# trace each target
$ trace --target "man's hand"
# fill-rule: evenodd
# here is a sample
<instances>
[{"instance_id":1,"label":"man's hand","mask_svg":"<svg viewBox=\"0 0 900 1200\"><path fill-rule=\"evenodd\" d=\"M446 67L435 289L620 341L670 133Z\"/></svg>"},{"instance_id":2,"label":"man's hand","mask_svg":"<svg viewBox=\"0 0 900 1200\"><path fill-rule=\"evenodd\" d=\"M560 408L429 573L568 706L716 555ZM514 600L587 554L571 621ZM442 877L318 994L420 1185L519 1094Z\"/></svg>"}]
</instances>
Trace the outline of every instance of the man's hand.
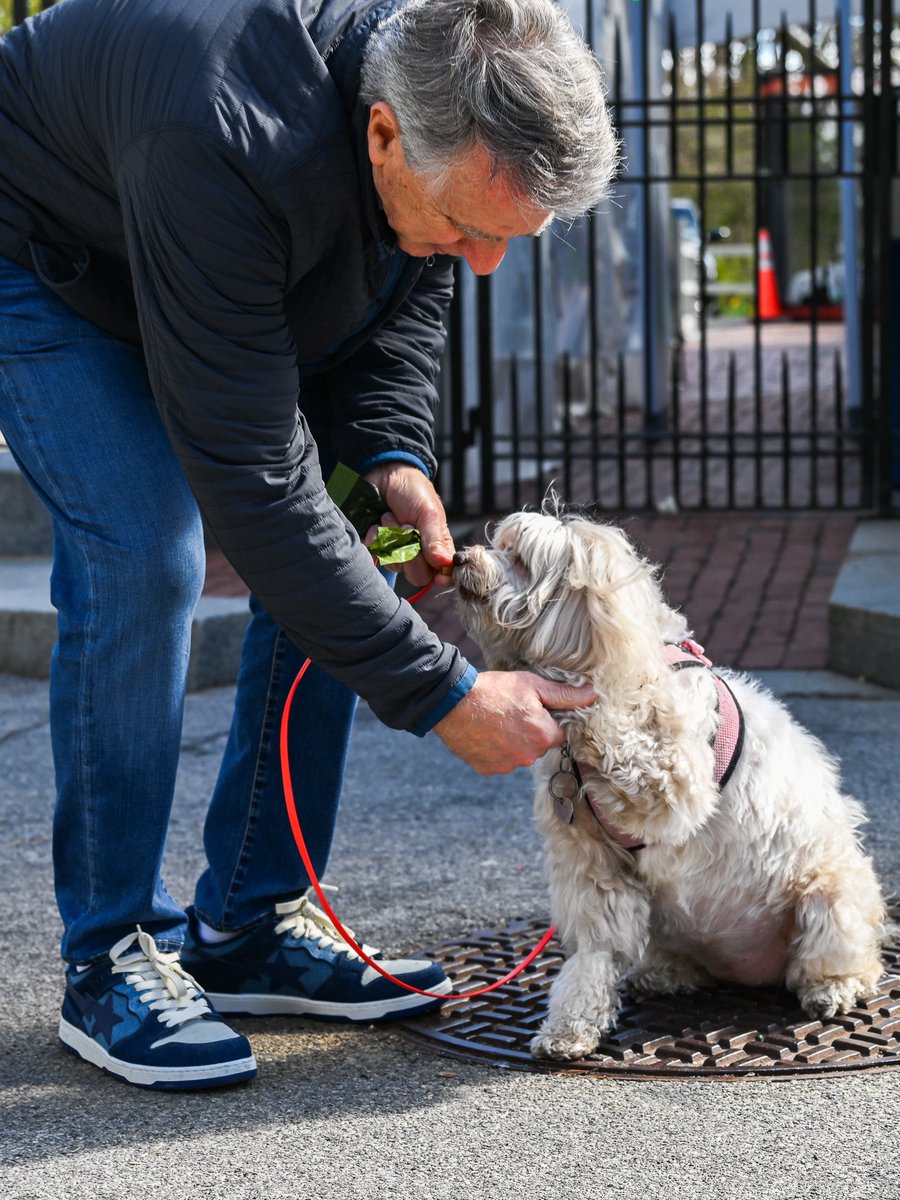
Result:
<instances>
[{"instance_id":1,"label":"man's hand","mask_svg":"<svg viewBox=\"0 0 900 1200\"><path fill-rule=\"evenodd\" d=\"M503 774L533 763L553 746L562 745L565 740L564 729L551 715L548 709L573 709L589 705L598 697L590 684L577 687L550 681L528 672L486 672L479 675L472 689L456 707L433 728L449 749L480 774Z\"/></svg>"},{"instance_id":2,"label":"man's hand","mask_svg":"<svg viewBox=\"0 0 900 1200\"><path fill-rule=\"evenodd\" d=\"M417 468L401 462L387 462L373 469L364 476L378 489L387 504L383 524L399 526L413 526L421 533L422 553L401 568L408 581L415 587L423 587L438 574L438 582L444 581L445 586L450 584L449 569L452 563L454 545L447 523L445 511L431 481ZM369 530L373 538L375 530Z\"/></svg>"}]
</instances>

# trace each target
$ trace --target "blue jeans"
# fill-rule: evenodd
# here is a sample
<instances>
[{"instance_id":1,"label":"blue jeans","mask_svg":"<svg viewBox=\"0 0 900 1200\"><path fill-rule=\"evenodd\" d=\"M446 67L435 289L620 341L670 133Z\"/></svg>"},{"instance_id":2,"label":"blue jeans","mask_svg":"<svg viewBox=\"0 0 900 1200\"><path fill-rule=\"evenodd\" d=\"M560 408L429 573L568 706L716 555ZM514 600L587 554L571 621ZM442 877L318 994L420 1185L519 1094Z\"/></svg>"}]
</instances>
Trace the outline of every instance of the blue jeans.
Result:
<instances>
[{"instance_id":1,"label":"blue jeans","mask_svg":"<svg viewBox=\"0 0 900 1200\"><path fill-rule=\"evenodd\" d=\"M185 912L166 891L161 870L179 756L191 623L205 575L205 548L199 512L159 418L140 351L110 336L69 309L35 274L0 257L0 427L19 466L52 515L55 548L50 592L59 617L50 675L50 720L57 790L53 843L56 896L64 927L62 954L69 961L87 961L102 955L139 922L165 950L182 945ZM304 657L254 600L245 640L230 734L203 833L208 865L197 884L195 902L199 915L216 929L239 930L309 885L285 813L278 754L279 725L285 699ZM296 695L291 722L291 762L299 814L317 874L324 870L331 844L356 696L333 678L311 667ZM314 430L324 452L328 448L327 429Z\"/></svg>"}]
</instances>

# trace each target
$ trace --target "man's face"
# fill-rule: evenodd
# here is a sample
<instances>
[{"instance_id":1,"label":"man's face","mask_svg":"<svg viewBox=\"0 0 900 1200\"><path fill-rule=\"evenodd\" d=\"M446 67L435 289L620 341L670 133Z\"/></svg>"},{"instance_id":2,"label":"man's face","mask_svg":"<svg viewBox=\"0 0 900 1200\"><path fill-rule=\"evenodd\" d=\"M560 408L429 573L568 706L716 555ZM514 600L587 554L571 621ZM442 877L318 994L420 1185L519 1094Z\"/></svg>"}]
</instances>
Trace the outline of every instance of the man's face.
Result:
<instances>
[{"instance_id":1,"label":"man's face","mask_svg":"<svg viewBox=\"0 0 900 1200\"><path fill-rule=\"evenodd\" d=\"M528 207L510 190L502 178L491 178L490 162L485 152L478 150L461 163L438 190L432 187L407 166L401 145L397 118L390 106L378 101L370 111L368 142L374 182L386 216L401 249L412 256L450 255L465 258L474 273L482 276L493 272L503 259L510 237L536 235L549 223L552 214Z\"/></svg>"}]
</instances>

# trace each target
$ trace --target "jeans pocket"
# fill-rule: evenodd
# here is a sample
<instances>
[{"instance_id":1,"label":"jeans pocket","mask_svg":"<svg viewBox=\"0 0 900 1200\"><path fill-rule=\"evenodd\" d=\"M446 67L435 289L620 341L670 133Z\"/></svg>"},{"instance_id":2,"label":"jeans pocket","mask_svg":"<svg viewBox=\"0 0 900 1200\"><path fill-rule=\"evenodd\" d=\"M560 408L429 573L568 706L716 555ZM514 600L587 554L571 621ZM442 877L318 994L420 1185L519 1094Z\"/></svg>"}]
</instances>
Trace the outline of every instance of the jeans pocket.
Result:
<instances>
[{"instance_id":1,"label":"jeans pocket","mask_svg":"<svg viewBox=\"0 0 900 1200\"><path fill-rule=\"evenodd\" d=\"M64 251L56 247L30 241L29 248L36 273L43 283L54 291L62 293L84 282L91 264L90 250L86 247L80 246Z\"/></svg>"},{"instance_id":2,"label":"jeans pocket","mask_svg":"<svg viewBox=\"0 0 900 1200\"><path fill-rule=\"evenodd\" d=\"M111 256L98 255L86 246L59 247L29 240L29 248L35 271L40 280L73 310L115 337L134 345L140 345L140 335L132 290L126 267L119 263L117 269Z\"/></svg>"}]
</instances>

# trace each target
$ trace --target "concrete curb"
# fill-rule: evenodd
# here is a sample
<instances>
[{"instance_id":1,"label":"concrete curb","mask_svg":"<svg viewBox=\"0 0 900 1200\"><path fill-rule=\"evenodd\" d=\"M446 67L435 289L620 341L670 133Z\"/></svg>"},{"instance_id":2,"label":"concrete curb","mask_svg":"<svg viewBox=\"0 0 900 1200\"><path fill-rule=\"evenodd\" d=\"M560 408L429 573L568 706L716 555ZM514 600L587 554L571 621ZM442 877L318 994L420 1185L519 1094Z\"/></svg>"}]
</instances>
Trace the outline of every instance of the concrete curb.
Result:
<instances>
[{"instance_id":1,"label":"concrete curb","mask_svg":"<svg viewBox=\"0 0 900 1200\"><path fill-rule=\"evenodd\" d=\"M32 558L0 562L0 671L33 678L47 678L57 628L56 612L50 601L50 559ZM188 690L196 690L232 684L237 676L242 641L249 614L246 598L204 597L200 600L192 627L192 644L188 675Z\"/></svg>"},{"instance_id":2,"label":"concrete curb","mask_svg":"<svg viewBox=\"0 0 900 1200\"><path fill-rule=\"evenodd\" d=\"M37 497L21 473L10 452L0 446L0 559L7 557L49 555L52 551L52 524L49 514Z\"/></svg>"},{"instance_id":3,"label":"concrete curb","mask_svg":"<svg viewBox=\"0 0 900 1200\"><path fill-rule=\"evenodd\" d=\"M856 530L846 559L834 587L829 603L829 668L849 676L859 677L893 688L900 688L900 520L864 521Z\"/></svg>"}]
</instances>

